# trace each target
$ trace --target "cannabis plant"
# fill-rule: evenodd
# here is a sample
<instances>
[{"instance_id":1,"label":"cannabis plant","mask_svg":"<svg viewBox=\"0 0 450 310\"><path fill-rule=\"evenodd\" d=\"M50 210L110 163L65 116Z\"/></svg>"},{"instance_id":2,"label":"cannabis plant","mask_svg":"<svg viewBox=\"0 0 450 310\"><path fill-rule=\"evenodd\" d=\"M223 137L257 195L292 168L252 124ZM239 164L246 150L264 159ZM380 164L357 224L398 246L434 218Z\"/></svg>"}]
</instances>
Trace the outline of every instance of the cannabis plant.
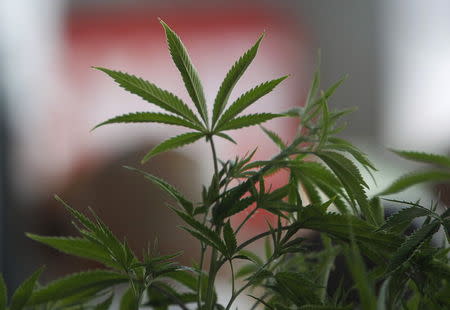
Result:
<instances>
[{"instance_id":1,"label":"cannabis plant","mask_svg":"<svg viewBox=\"0 0 450 310\"><path fill-rule=\"evenodd\" d=\"M428 170L415 172L403 176L377 195L370 197L366 194L368 185L360 172L361 167L371 173L376 169L363 152L347 141L336 136L343 128L339 121L350 110L331 110L328 103L342 80L321 92L319 69L315 74L304 106L278 113L243 114L245 110L274 89L286 76L262 83L249 90L230 103L228 99L235 85L255 58L264 35L235 62L225 77L212 104L207 104L200 79L179 36L161 20L171 57L180 73L193 104L188 105L175 95L139 77L106 68L96 68L110 77L125 90L160 108L165 112L138 112L114 117L96 126L119 123L160 123L186 128L185 133L168 139L150 150L142 159L143 163L164 152L202 140L210 146L213 172L209 183L201 188L201 201L192 202L175 188L159 177L135 168L125 167L138 173L170 195L172 199L170 207L184 222L183 229L200 243L200 251L197 262L190 267L174 262L179 253L161 255L151 244L140 256L134 253L125 241L120 241L96 214L85 215L56 197L72 216L80 236L74 237L52 237L27 234L33 239L65 253L101 263L105 268L68 275L43 286L38 283L42 268L35 272L14 292L8 303L4 282L0 280L0 310L45 309L108 309L116 299L122 310L145 308L164 310L173 307L183 309L235 309L235 299L245 293L255 300L252 309L260 308L276 310L305 309L450 309L450 270L448 257L450 234L450 209L443 210L436 202L427 208L419 202L388 200L398 205L398 211L386 218L384 196L394 194L421 182L450 180L450 157L409 151L393 151L405 159L434 164ZM259 124L269 141L280 149L272 159L252 160L255 151L233 159L220 158L215 147L216 138L235 143L229 131ZM266 210L276 217L276 224L267 223L267 229L242 242L238 242L241 230L257 210ZM291 141L284 141L275 132L261 126L265 121L281 117L299 118L299 128ZM218 272L228 264L230 271L231 298L224 304L219 304L215 288ZM288 177L281 187L272 190L266 183L266 177L281 170L287 171ZM264 240L265 254L260 257L247 248L258 240ZM312 239L301 233L305 230L314 230L319 237L319 246L314 246ZM248 215L236 225L231 225L230 218L246 209ZM348 271L340 273L336 266L339 259L345 263L340 268Z\"/></svg>"}]
</instances>

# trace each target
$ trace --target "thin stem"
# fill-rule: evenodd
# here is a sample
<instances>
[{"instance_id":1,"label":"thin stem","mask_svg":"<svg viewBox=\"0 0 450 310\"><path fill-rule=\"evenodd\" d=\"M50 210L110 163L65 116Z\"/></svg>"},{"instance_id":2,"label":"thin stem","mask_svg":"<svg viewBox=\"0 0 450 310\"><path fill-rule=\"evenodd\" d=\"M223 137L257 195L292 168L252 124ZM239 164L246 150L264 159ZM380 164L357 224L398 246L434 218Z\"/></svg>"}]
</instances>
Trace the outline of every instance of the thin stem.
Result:
<instances>
[{"instance_id":1,"label":"thin stem","mask_svg":"<svg viewBox=\"0 0 450 310\"><path fill-rule=\"evenodd\" d=\"M252 279L251 279L237 291L234 293L233 294L229 302L226 307L226 310L229 310L231 307L236 298L246 289L252 284ZM263 270L272 262L274 258L272 256L264 265L260 266L258 270L254 273L257 274Z\"/></svg>"},{"instance_id":2,"label":"thin stem","mask_svg":"<svg viewBox=\"0 0 450 310\"><path fill-rule=\"evenodd\" d=\"M236 294L235 293L235 281L234 270L232 261L230 258L229 262L231 271L232 281L232 295Z\"/></svg>"},{"instance_id":3,"label":"thin stem","mask_svg":"<svg viewBox=\"0 0 450 310\"><path fill-rule=\"evenodd\" d=\"M215 174L218 175L218 163L216 151L215 146L213 139L213 137L210 137L209 139L211 147L212 154L213 158L214 170ZM218 180L217 181L218 183Z\"/></svg>"},{"instance_id":4,"label":"thin stem","mask_svg":"<svg viewBox=\"0 0 450 310\"><path fill-rule=\"evenodd\" d=\"M243 249L250 244L258 240L271 234L273 232L269 231L267 231L262 233L261 233L249 239L241 244L236 248L236 252L238 252ZM282 230L287 230L298 225L298 223L294 223L294 224L286 226L282 226L284 227L274 229L275 232L281 229ZM226 260L221 260L218 265L218 269L219 268L225 263L226 263Z\"/></svg>"},{"instance_id":5,"label":"thin stem","mask_svg":"<svg viewBox=\"0 0 450 310\"><path fill-rule=\"evenodd\" d=\"M212 310L214 302L214 283L218 268L217 267L217 250L213 247L211 255L209 273L208 278L208 282L206 294L206 298L205 302L206 310ZM217 156L214 142L212 137L209 137L213 159L215 178L216 182L219 183L218 178L217 180L218 172ZM216 226L216 233L220 233L220 226ZM218 188L218 184L215 183L216 188Z\"/></svg>"},{"instance_id":6,"label":"thin stem","mask_svg":"<svg viewBox=\"0 0 450 310\"><path fill-rule=\"evenodd\" d=\"M204 259L206 248L202 241L201 244L201 251L199 268L199 272L200 272L197 284L197 299L198 309L201 309L202 292L202 288L203 268Z\"/></svg>"}]
</instances>

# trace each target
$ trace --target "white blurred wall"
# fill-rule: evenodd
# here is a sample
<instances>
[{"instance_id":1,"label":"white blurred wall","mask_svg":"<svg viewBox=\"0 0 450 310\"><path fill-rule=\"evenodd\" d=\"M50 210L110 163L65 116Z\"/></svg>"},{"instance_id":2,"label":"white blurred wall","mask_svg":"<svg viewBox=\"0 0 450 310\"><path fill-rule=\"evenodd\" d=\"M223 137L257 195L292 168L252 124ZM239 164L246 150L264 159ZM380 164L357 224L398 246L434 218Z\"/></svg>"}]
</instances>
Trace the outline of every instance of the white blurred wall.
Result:
<instances>
[{"instance_id":1,"label":"white blurred wall","mask_svg":"<svg viewBox=\"0 0 450 310\"><path fill-rule=\"evenodd\" d=\"M380 7L380 30L382 66L381 87L383 91L382 121L380 125L382 132L384 143L392 147L432 151L446 153L450 150L450 99L448 92L450 85L450 1L446 0L422 1L393 1L385 0Z\"/></svg>"}]
</instances>

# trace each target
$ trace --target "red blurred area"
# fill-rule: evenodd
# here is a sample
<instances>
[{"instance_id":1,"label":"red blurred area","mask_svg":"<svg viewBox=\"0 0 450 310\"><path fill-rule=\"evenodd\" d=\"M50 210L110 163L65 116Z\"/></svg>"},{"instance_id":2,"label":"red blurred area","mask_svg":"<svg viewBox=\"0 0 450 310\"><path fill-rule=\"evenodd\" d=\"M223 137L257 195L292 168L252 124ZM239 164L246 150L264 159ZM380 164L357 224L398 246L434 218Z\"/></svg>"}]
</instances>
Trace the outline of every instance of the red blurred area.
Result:
<instances>
[{"instance_id":1,"label":"red blurred area","mask_svg":"<svg viewBox=\"0 0 450 310\"><path fill-rule=\"evenodd\" d=\"M306 79L308 72L298 70L306 61L307 38L296 20L262 5L258 8L240 9L219 8L199 11L186 9L147 10L140 8L129 8L117 10L74 10L67 18L65 37L66 74L70 106L61 112L71 119L72 129L71 150L77 154L72 170L83 169L90 170L108 157L106 144L119 144L133 140L143 143L149 139L158 141L167 138L172 131L165 128L140 127L136 129L122 128L101 134L102 142L82 134L86 129L86 120L92 121L92 125L118 114L154 109L134 96L127 94L103 74L87 69L93 65L124 71L140 76L178 95L186 102L190 102L175 67L171 62L166 46L164 33L158 22L159 16L179 34L186 46L204 84L206 95L210 102L227 71L238 57L255 42L260 33L266 31L267 35L254 62L245 75L239 82L234 94L241 93L262 82L287 74L295 75L281 88L250 112L267 111L282 111L301 103L307 88ZM232 132L239 145L219 144L219 153L223 159L241 156L258 146L255 159L267 159L276 153L276 147L256 128ZM283 119L271 122L268 126L288 141L294 133L296 125L295 121ZM266 226L266 219L273 220L267 212L260 211L251 219L249 230L258 230ZM287 180L286 174L282 172L268 177L266 187L274 189ZM238 223L248 214L247 210L233 218L233 223ZM201 155L198 159L210 163L210 158ZM53 124L59 126L67 126L65 122Z\"/></svg>"}]
</instances>

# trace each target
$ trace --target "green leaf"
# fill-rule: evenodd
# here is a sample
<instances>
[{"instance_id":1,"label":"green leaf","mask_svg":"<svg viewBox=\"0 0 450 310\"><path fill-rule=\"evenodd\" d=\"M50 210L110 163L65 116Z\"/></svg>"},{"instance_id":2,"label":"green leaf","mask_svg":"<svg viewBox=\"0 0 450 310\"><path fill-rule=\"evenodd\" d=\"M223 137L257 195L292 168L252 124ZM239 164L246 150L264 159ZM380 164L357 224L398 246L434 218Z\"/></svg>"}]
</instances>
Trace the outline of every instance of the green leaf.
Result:
<instances>
[{"instance_id":1,"label":"green leaf","mask_svg":"<svg viewBox=\"0 0 450 310\"><path fill-rule=\"evenodd\" d=\"M372 215L373 214L376 221L375 225L379 226L383 225L385 222L385 210L383 205L381 202L380 198L377 196L376 196L371 199L370 200L370 207L372 211Z\"/></svg>"},{"instance_id":2,"label":"green leaf","mask_svg":"<svg viewBox=\"0 0 450 310\"><path fill-rule=\"evenodd\" d=\"M23 309L29 300L32 295L38 279L43 271L43 267L42 267L36 271L19 286L14 293L11 300L10 310L19 310Z\"/></svg>"},{"instance_id":3,"label":"green leaf","mask_svg":"<svg viewBox=\"0 0 450 310\"><path fill-rule=\"evenodd\" d=\"M362 258L361 253L357 245L351 236L352 241L349 249L347 248L345 252L345 257L359 295L359 299L361 303L361 309L366 310L376 310L376 296L372 281L370 281L364 262Z\"/></svg>"},{"instance_id":4,"label":"green leaf","mask_svg":"<svg viewBox=\"0 0 450 310\"><path fill-rule=\"evenodd\" d=\"M145 178L149 180L153 183L158 186L172 197L185 209L188 214L192 214L194 208L192 202L185 198L183 194L182 194L174 187L168 183L164 180L142 170L127 166L124 166L124 168L141 173Z\"/></svg>"},{"instance_id":5,"label":"green leaf","mask_svg":"<svg viewBox=\"0 0 450 310\"><path fill-rule=\"evenodd\" d=\"M275 308L274 308L266 302L261 298L251 295L246 295L256 300L258 304L259 303L262 303L260 304L264 305L266 310L268 309L269 310L275 310Z\"/></svg>"},{"instance_id":6,"label":"green leaf","mask_svg":"<svg viewBox=\"0 0 450 310\"><path fill-rule=\"evenodd\" d=\"M331 97L334 93L340 86L348 77L348 75L345 75L335 83L325 91L325 94L321 97L325 99L325 100Z\"/></svg>"},{"instance_id":7,"label":"green leaf","mask_svg":"<svg viewBox=\"0 0 450 310\"><path fill-rule=\"evenodd\" d=\"M254 45L248 50L234 63L232 67L228 72L220 87L214 102L212 124L214 126L220 115L227 103L229 97L233 89L237 82L251 63L255 57L257 53L260 43L264 36L263 33L258 39Z\"/></svg>"},{"instance_id":8,"label":"green leaf","mask_svg":"<svg viewBox=\"0 0 450 310\"><path fill-rule=\"evenodd\" d=\"M192 132L190 133L185 133L171 138L161 143L155 147L145 155L141 162L141 163L145 163L151 158L163 152L180 147L185 145L190 144L200 139L205 136L203 133Z\"/></svg>"},{"instance_id":9,"label":"green leaf","mask_svg":"<svg viewBox=\"0 0 450 310\"><path fill-rule=\"evenodd\" d=\"M95 306L93 309L94 310L109 310L111 306L113 299L114 295L112 293L108 298L103 301Z\"/></svg>"},{"instance_id":10,"label":"green leaf","mask_svg":"<svg viewBox=\"0 0 450 310\"><path fill-rule=\"evenodd\" d=\"M3 277L1 273L0 274L0 310L6 310L7 302L7 288Z\"/></svg>"},{"instance_id":11,"label":"green leaf","mask_svg":"<svg viewBox=\"0 0 450 310\"><path fill-rule=\"evenodd\" d=\"M321 214L317 212L308 212L316 209L313 207L306 207L302 209L300 226L302 228L310 229L329 234L332 237L345 241L349 241L348 226L351 224L355 240L357 241L358 245L364 244L374 249L381 254L386 256L393 252L400 246L402 239L398 236L390 233L376 232L376 227L366 222L355 216L334 214L333 213Z\"/></svg>"},{"instance_id":12,"label":"green leaf","mask_svg":"<svg viewBox=\"0 0 450 310\"><path fill-rule=\"evenodd\" d=\"M224 239L228 252L229 257L231 258L234 254L237 247L237 243L235 234L231 226L230 221L228 221L224 226L223 231L223 235Z\"/></svg>"},{"instance_id":13,"label":"green leaf","mask_svg":"<svg viewBox=\"0 0 450 310\"><path fill-rule=\"evenodd\" d=\"M191 216L177 209L171 208L179 217L196 231L200 235L201 235L218 249L221 253L226 254L226 246L223 242L218 234L209 228L205 225L195 219ZM190 229L186 229L187 231L192 233Z\"/></svg>"},{"instance_id":14,"label":"green leaf","mask_svg":"<svg viewBox=\"0 0 450 310\"><path fill-rule=\"evenodd\" d=\"M254 264L246 264L239 268L235 274L235 278L237 279L242 278L254 273L258 270L258 266Z\"/></svg>"},{"instance_id":15,"label":"green leaf","mask_svg":"<svg viewBox=\"0 0 450 310\"><path fill-rule=\"evenodd\" d=\"M428 163L439 165L449 168L450 168L450 157L441 155L425 153L421 152L409 151L404 151L400 150L390 149L392 152L406 159L415 161L419 162Z\"/></svg>"},{"instance_id":16,"label":"green leaf","mask_svg":"<svg viewBox=\"0 0 450 310\"><path fill-rule=\"evenodd\" d=\"M327 168L322 164L318 162L308 161L300 161L293 164L298 170L297 174L303 174L308 176L308 177L316 182L321 181L330 185L336 188L342 187L342 185L337 177Z\"/></svg>"},{"instance_id":17,"label":"green leaf","mask_svg":"<svg viewBox=\"0 0 450 310\"><path fill-rule=\"evenodd\" d=\"M222 131L238 129L244 127L253 126L265 122L274 118L278 118L284 115L269 113L259 113L257 114L251 114L239 117L237 117L223 124L219 127L215 129L218 131Z\"/></svg>"},{"instance_id":18,"label":"green leaf","mask_svg":"<svg viewBox=\"0 0 450 310\"><path fill-rule=\"evenodd\" d=\"M405 242L400 246L390 261L388 266L386 272L387 273L394 271L411 258L415 251L426 241L433 236L433 234L437 232L440 226L440 222L436 220L428 224L424 225L407 238Z\"/></svg>"},{"instance_id":19,"label":"green leaf","mask_svg":"<svg viewBox=\"0 0 450 310\"><path fill-rule=\"evenodd\" d=\"M322 147L326 142L328 138L329 124L329 112L327 103L326 99L325 99L321 101L322 109L322 126L318 144L316 149L321 149Z\"/></svg>"},{"instance_id":20,"label":"green leaf","mask_svg":"<svg viewBox=\"0 0 450 310\"><path fill-rule=\"evenodd\" d=\"M240 113L259 99L270 92L281 82L289 76L285 76L278 79L272 80L261 84L248 91L242 95L224 112L219 120L218 120L216 128L220 128L221 127L234 118Z\"/></svg>"},{"instance_id":21,"label":"green leaf","mask_svg":"<svg viewBox=\"0 0 450 310\"><path fill-rule=\"evenodd\" d=\"M80 238L68 237L53 237L41 236L33 234L27 233L27 237L56 249L64 253L96 261L113 268L121 268L118 264L112 260L110 254L101 247L94 243L89 240Z\"/></svg>"},{"instance_id":22,"label":"green leaf","mask_svg":"<svg viewBox=\"0 0 450 310\"><path fill-rule=\"evenodd\" d=\"M279 285L279 293L288 298L294 303L299 306L305 304L314 303L320 303L320 300L316 293L316 289L320 287L313 282L312 282L300 273L296 272L280 272L275 275L276 280Z\"/></svg>"},{"instance_id":23,"label":"green leaf","mask_svg":"<svg viewBox=\"0 0 450 310\"><path fill-rule=\"evenodd\" d=\"M286 148L287 147L285 143L278 134L262 126L260 126L260 127L267 136L282 150Z\"/></svg>"},{"instance_id":24,"label":"green leaf","mask_svg":"<svg viewBox=\"0 0 450 310\"><path fill-rule=\"evenodd\" d=\"M223 138L233 143L233 144L237 144L237 142L232 138L228 135L222 132L218 133L215 134L215 135Z\"/></svg>"},{"instance_id":25,"label":"green leaf","mask_svg":"<svg viewBox=\"0 0 450 310\"><path fill-rule=\"evenodd\" d=\"M105 73L111 77L123 88L133 94L137 95L146 101L155 105L165 110L176 114L188 120L197 125L201 126L201 122L194 113L183 101L173 94L159 88L155 85L141 78L122 72L99 67L93 67Z\"/></svg>"},{"instance_id":26,"label":"green leaf","mask_svg":"<svg viewBox=\"0 0 450 310\"><path fill-rule=\"evenodd\" d=\"M388 279L384 280L382 285L381 286L377 302L377 310L388 310L387 304L388 298L389 286L390 278L386 278Z\"/></svg>"},{"instance_id":27,"label":"green leaf","mask_svg":"<svg viewBox=\"0 0 450 310\"><path fill-rule=\"evenodd\" d=\"M256 254L250 251L246 250L241 250L238 252L238 256L235 257L238 258L245 259L251 261L255 264L259 266L265 265L262 259Z\"/></svg>"},{"instance_id":28,"label":"green leaf","mask_svg":"<svg viewBox=\"0 0 450 310\"><path fill-rule=\"evenodd\" d=\"M197 124L193 123L190 121L173 115L161 113L145 112L136 112L117 116L99 124L92 129L93 130L99 127L107 124L124 123L160 123L180 126L197 130L202 132L203 128Z\"/></svg>"},{"instance_id":29,"label":"green leaf","mask_svg":"<svg viewBox=\"0 0 450 310\"><path fill-rule=\"evenodd\" d=\"M421 183L434 181L433 182L450 180L450 172L447 172L435 170L435 171L414 172L406 174L394 181L393 183L380 193L379 192L378 196L382 196L389 195L400 192L408 188Z\"/></svg>"},{"instance_id":30,"label":"green leaf","mask_svg":"<svg viewBox=\"0 0 450 310\"><path fill-rule=\"evenodd\" d=\"M219 208L223 210L225 210L224 211L220 216L215 214L215 216L214 220L219 222L220 221L224 219L240 212L244 210L254 203L255 201L254 197L247 197L240 199L231 201L232 199L228 201L222 202L223 203L218 205L212 210L216 212Z\"/></svg>"},{"instance_id":31,"label":"green leaf","mask_svg":"<svg viewBox=\"0 0 450 310\"><path fill-rule=\"evenodd\" d=\"M340 167L350 175L354 179L360 184L367 188L369 188L367 184L364 180L355 164L346 157L336 152L325 151L323 152L319 152L315 154L318 156L336 173L333 169L336 165Z\"/></svg>"},{"instance_id":32,"label":"green leaf","mask_svg":"<svg viewBox=\"0 0 450 310\"><path fill-rule=\"evenodd\" d=\"M71 207L63 200L58 196L56 195L55 194L54 198L63 205L66 210L68 210L71 215L76 219L86 228L90 230L94 231L98 228L97 227L90 219L80 212Z\"/></svg>"},{"instance_id":33,"label":"green leaf","mask_svg":"<svg viewBox=\"0 0 450 310\"><path fill-rule=\"evenodd\" d=\"M193 272L186 270L178 270L176 271L165 274L164 273L164 277L166 277L176 281L184 286L194 292L197 290L198 276L193 274Z\"/></svg>"},{"instance_id":34,"label":"green leaf","mask_svg":"<svg viewBox=\"0 0 450 310\"><path fill-rule=\"evenodd\" d=\"M333 142L333 144L329 144L324 147L328 149L333 149L350 153L355 159L356 160L362 165L376 171L377 170L372 162L368 159L367 155L360 150L359 149L348 142L346 140L334 137L330 137L328 141Z\"/></svg>"},{"instance_id":35,"label":"green leaf","mask_svg":"<svg viewBox=\"0 0 450 310\"><path fill-rule=\"evenodd\" d=\"M111 231L91 209L90 210L95 219L95 222L92 221L83 214L67 205L64 201L57 196L55 196L56 199L64 205L64 206L72 215L76 219L83 225L85 229L79 227L75 225L78 230L85 238L98 246L108 252L113 260L123 269L127 270L136 258L129 247L126 243L121 243L114 235Z\"/></svg>"},{"instance_id":36,"label":"green leaf","mask_svg":"<svg viewBox=\"0 0 450 310\"><path fill-rule=\"evenodd\" d=\"M300 182L303 187L303 189L308 197L308 199L311 204L319 205L323 202L322 201L320 194L317 190L317 189L311 181L309 177L305 175L298 174L297 177L300 181Z\"/></svg>"},{"instance_id":37,"label":"green leaf","mask_svg":"<svg viewBox=\"0 0 450 310\"><path fill-rule=\"evenodd\" d=\"M90 291L92 295L105 289L120 283L126 282L130 279L125 275L109 271L101 270L94 270L73 274L59 279L52 282L46 286L34 292L29 301L28 305L36 305L52 301L55 301L81 293L85 291Z\"/></svg>"},{"instance_id":38,"label":"green leaf","mask_svg":"<svg viewBox=\"0 0 450 310\"><path fill-rule=\"evenodd\" d=\"M383 225L376 230L389 230L394 229L405 224L410 224L415 218L424 216L429 215L432 213L431 211L421 207L412 206L412 207L405 208L390 216Z\"/></svg>"},{"instance_id":39,"label":"green leaf","mask_svg":"<svg viewBox=\"0 0 450 310\"><path fill-rule=\"evenodd\" d=\"M306 101L305 108L307 108L311 105L319 90L320 84L320 59L321 61L320 50L318 53L317 65L311 85L309 89Z\"/></svg>"},{"instance_id":40,"label":"green leaf","mask_svg":"<svg viewBox=\"0 0 450 310\"><path fill-rule=\"evenodd\" d=\"M354 163L344 156L338 153L332 152L317 152L316 155L325 162L336 175L342 183L350 199L357 201L362 213L372 224L376 224L376 219L370 207L367 196L363 187L369 188L368 187Z\"/></svg>"},{"instance_id":41,"label":"green leaf","mask_svg":"<svg viewBox=\"0 0 450 310\"><path fill-rule=\"evenodd\" d=\"M264 248L265 256L266 260L269 260L273 253L273 248L269 238L267 236L264 240Z\"/></svg>"},{"instance_id":42,"label":"green leaf","mask_svg":"<svg viewBox=\"0 0 450 310\"><path fill-rule=\"evenodd\" d=\"M203 120L207 123L208 118L205 98L202 85L197 72L191 61L186 49L178 35L163 21L159 20L165 31L168 45L173 61L180 72L187 90Z\"/></svg>"},{"instance_id":43,"label":"green leaf","mask_svg":"<svg viewBox=\"0 0 450 310\"><path fill-rule=\"evenodd\" d=\"M147 290L148 300L143 306L149 307L156 310L164 310L173 309L173 307L168 307L171 305L175 305L180 306L175 308L178 309L183 305L189 304L197 301L197 295L193 293L179 293L171 286L165 283L159 281L155 281Z\"/></svg>"},{"instance_id":44,"label":"green leaf","mask_svg":"<svg viewBox=\"0 0 450 310\"><path fill-rule=\"evenodd\" d=\"M139 308L137 302L135 295L131 286L130 288L128 288L122 296L120 303L119 310L135 310Z\"/></svg>"}]
</instances>

